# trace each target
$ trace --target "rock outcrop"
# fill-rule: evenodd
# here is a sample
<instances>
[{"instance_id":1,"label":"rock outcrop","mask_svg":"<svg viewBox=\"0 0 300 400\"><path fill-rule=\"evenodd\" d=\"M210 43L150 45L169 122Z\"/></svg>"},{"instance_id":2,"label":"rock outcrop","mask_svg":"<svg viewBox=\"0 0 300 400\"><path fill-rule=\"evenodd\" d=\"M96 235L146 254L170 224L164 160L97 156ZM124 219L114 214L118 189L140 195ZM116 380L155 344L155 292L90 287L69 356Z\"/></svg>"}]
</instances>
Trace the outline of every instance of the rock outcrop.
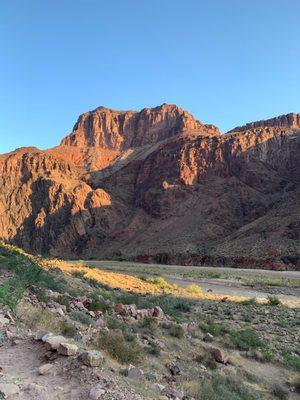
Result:
<instances>
[{"instance_id":1,"label":"rock outcrop","mask_svg":"<svg viewBox=\"0 0 300 400\"><path fill-rule=\"evenodd\" d=\"M44 151L33 148L24 148L0 156L0 237L30 251L66 257L81 256L121 257L144 261L232 266L300 269L299 237L300 233L300 207L298 202L300 186L300 114L290 114L264 121L254 122L221 135L215 126L203 124L177 106L165 104L157 108L120 112L101 107L80 116L72 132L57 147Z\"/></svg>"}]
</instances>

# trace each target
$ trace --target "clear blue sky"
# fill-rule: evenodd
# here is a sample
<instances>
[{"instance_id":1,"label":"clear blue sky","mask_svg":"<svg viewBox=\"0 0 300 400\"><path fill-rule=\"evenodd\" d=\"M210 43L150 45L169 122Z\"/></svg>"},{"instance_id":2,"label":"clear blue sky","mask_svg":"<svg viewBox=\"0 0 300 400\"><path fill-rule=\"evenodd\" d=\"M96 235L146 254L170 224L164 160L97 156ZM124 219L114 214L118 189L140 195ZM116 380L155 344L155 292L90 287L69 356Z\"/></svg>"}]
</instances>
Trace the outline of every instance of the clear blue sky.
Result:
<instances>
[{"instance_id":1,"label":"clear blue sky","mask_svg":"<svg viewBox=\"0 0 300 400\"><path fill-rule=\"evenodd\" d=\"M101 105L117 109L140 109L146 106L155 106L165 102L178 104L189 111L202 121L219 126L223 132L238 124L290 112L300 112L300 0L56 0L0 0L0 153L30 144L44 149L58 144L61 138L69 133L79 114Z\"/></svg>"}]
</instances>

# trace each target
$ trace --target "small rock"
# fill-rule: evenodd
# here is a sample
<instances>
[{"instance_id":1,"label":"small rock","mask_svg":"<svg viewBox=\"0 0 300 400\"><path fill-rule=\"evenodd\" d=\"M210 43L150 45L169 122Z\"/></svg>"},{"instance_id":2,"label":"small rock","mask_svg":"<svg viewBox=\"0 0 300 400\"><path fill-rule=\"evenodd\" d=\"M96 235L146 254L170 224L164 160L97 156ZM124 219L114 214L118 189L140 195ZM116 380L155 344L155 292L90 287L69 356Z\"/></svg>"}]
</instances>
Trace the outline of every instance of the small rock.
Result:
<instances>
[{"instance_id":1,"label":"small rock","mask_svg":"<svg viewBox=\"0 0 300 400\"><path fill-rule=\"evenodd\" d=\"M12 396L18 394L19 392L19 388L17 385L9 383L1 383L0 386L0 395L2 395L1 399L2 398L7 398L8 396Z\"/></svg>"},{"instance_id":2,"label":"small rock","mask_svg":"<svg viewBox=\"0 0 300 400\"><path fill-rule=\"evenodd\" d=\"M122 316L126 316L128 315L127 308L121 303L117 303L114 308L114 310L117 314Z\"/></svg>"},{"instance_id":3,"label":"small rock","mask_svg":"<svg viewBox=\"0 0 300 400\"><path fill-rule=\"evenodd\" d=\"M220 350L216 348L214 348L210 350L210 353L212 357L216 362L224 364L224 360L222 354Z\"/></svg>"},{"instance_id":4,"label":"small rock","mask_svg":"<svg viewBox=\"0 0 300 400\"><path fill-rule=\"evenodd\" d=\"M51 332L45 331L38 331L35 335L35 340L40 341L42 341L43 337L46 337L46 335L50 335L50 336L52 335Z\"/></svg>"},{"instance_id":5,"label":"small rock","mask_svg":"<svg viewBox=\"0 0 300 400\"><path fill-rule=\"evenodd\" d=\"M48 333L47 333L43 336L42 337L41 341L42 339L42 343L43 341L45 343L47 339L53 336L55 336L50 332Z\"/></svg>"},{"instance_id":6,"label":"small rock","mask_svg":"<svg viewBox=\"0 0 300 400\"><path fill-rule=\"evenodd\" d=\"M101 399L102 395L105 394L105 390L104 390L102 385L100 384L98 384L90 390L89 394L89 398L93 400L96 400Z\"/></svg>"},{"instance_id":7,"label":"small rock","mask_svg":"<svg viewBox=\"0 0 300 400\"><path fill-rule=\"evenodd\" d=\"M98 318L95 323L95 327L98 328L104 328L106 325L105 321L101 318Z\"/></svg>"},{"instance_id":8,"label":"small rock","mask_svg":"<svg viewBox=\"0 0 300 400\"><path fill-rule=\"evenodd\" d=\"M78 348L75 344L63 343L61 343L58 348L58 353L65 356L73 356L77 354Z\"/></svg>"},{"instance_id":9,"label":"small rock","mask_svg":"<svg viewBox=\"0 0 300 400\"><path fill-rule=\"evenodd\" d=\"M144 372L140 369L130 364L126 370L125 371L125 376L126 376L131 379L136 380L140 380L144 378Z\"/></svg>"},{"instance_id":10,"label":"small rock","mask_svg":"<svg viewBox=\"0 0 300 400\"><path fill-rule=\"evenodd\" d=\"M154 306L153 312L153 316L161 319L165 317L165 315L162 309L160 308L162 307L157 306L155 308Z\"/></svg>"},{"instance_id":11,"label":"small rock","mask_svg":"<svg viewBox=\"0 0 300 400\"><path fill-rule=\"evenodd\" d=\"M56 313L61 316L64 317L65 315L65 313L61 307L60 307L56 309Z\"/></svg>"},{"instance_id":12,"label":"small rock","mask_svg":"<svg viewBox=\"0 0 300 400\"><path fill-rule=\"evenodd\" d=\"M213 342L214 338L214 336L212 334L208 333L207 332L203 339L205 342Z\"/></svg>"},{"instance_id":13,"label":"small rock","mask_svg":"<svg viewBox=\"0 0 300 400\"><path fill-rule=\"evenodd\" d=\"M161 392L162 395L166 395L168 398L177 399L182 399L184 395L183 394L181 391L174 389L176 388L170 387L165 387Z\"/></svg>"},{"instance_id":14,"label":"small rock","mask_svg":"<svg viewBox=\"0 0 300 400\"><path fill-rule=\"evenodd\" d=\"M171 365L170 364L169 369L173 377L174 376L179 375L181 371L180 372L180 368L177 365L173 364L175 365Z\"/></svg>"},{"instance_id":15,"label":"small rock","mask_svg":"<svg viewBox=\"0 0 300 400\"><path fill-rule=\"evenodd\" d=\"M149 381L156 382L158 381L158 375L156 373L152 372L148 372L144 373L144 375L145 379Z\"/></svg>"},{"instance_id":16,"label":"small rock","mask_svg":"<svg viewBox=\"0 0 300 400\"><path fill-rule=\"evenodd\" d=\"M84 364L91 367L95 367L101 365L104 361L105 360L101 352L94 350L91 350L81 353L80 358L83 364Z\"/></svg>"},{"instance_id":17,"label":"small rock","mask_svg":"<svg viewBox=\"0 0 300 400\"><path fill-rule=\"evenodd\" d=\"M53 364L48 363L46 364L45 364L39 367L38 371L40 375L46 375L51 374L49 373L53 370L54 366Z\"/></svg>"},{"instance_id":18,"label":"small rock","mask_svg":"<svg viewBox=\"0 0 300 400\"><path fill-rule=\"evenodd\" d=\"M35 395L41 395L46 389L45 387L32 382L28 383L26 383L26 384L22 386L22 390L23 389L26 391L30 392Z\"/></svg>"},{"instance_id":19,"label":"small rock","mask_svg":"<svg viewBox=\"0 0 300 400\"><path fill-rule=\"evenodd\" d=\"M0 314L0 326L3 326L9 323L10 322L9 319Z\"/></svg>"},{"instance_id":20,"label":"small rock","mask_svg":"<svg viewBox=\"0 0 300 400\"><path fill-rule=\"evenodd\" d=\"M61 343L65 343L67 339L62 336L50 336L44 341L47 350L51 350L54 351L58 349Z\"/></svg>"},{"instance_id":21,"label":"small rock","mask_svg":"<svg viewBox=\"0 0 300 400\"><path fill-rule=\"evenodd\" d=\"M13 323L15 322L14 319L9 311L7 311L5 315L6 318L9 319L10 322Z\"/></svg>"},{"instance_id":22,"label":"small rock","mask_svg":"<svg viewBox=\"0 0 300 400\"><path fill-rule=\"evenodd\" d=\"M15 346L16 346L22 343L22 340L15 338L13 339L12 340L12 345Z\"/></svg>"}]
</instances>

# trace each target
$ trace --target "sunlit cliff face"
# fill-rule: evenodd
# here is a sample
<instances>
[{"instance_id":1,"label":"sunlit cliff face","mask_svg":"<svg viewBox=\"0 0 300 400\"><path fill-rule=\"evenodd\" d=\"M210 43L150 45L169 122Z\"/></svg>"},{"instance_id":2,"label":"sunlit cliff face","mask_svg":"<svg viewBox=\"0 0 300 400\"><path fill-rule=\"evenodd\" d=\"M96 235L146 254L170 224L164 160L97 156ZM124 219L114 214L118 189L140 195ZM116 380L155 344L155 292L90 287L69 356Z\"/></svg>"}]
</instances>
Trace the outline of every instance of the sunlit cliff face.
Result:
<instances>
[{"instance_id":1,"label":"sunlit cliff face","mask_svg":"<svg viewBox=\"0 0 300 400\"><path fill-rule=\"evenodd\" d=\"M0 157L0 238L13 242L31 251L66 256L98 254L105 257L120 253L129 258L167 262L196 263L208 262L219 265L238 264L243 266L256 265L271 268L298 268L299 260L297 241L299 210L297 196L299 192L300 172L299 150L300 144L299 114L291 114L238 127L222 136L214 125L205 125L178 106L164 104L158 107L139 111L116 111L101 107L80 116L71 134L64 138L59 146L43 151L33 148L23 148Z\"/></svg>"}]
</instances>

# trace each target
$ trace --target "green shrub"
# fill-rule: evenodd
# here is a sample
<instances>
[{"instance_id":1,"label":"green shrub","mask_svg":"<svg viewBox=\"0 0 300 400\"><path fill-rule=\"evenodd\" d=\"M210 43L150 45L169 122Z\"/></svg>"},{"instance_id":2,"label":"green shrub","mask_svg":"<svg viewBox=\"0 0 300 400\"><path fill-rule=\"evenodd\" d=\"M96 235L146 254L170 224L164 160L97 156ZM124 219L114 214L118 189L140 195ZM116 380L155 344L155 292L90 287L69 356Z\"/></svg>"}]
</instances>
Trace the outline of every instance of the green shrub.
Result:
<instances>
[{"instance_id":1,"label":"green shrub","mask_svg":"<svg viewBox=\"0 0 300 400\"><path fill-rule=\"evenodd\" d=\"M184 334L184 330L182 326L177 324L173 324L169 329L169 333L170 335L179 339L183 338Z\"/></svg>"},{"instance_id":2,"label":"green shrub","mask_svg":"<svg viewBox=\"0 0 300 400\"><path fill-rule=\"evenodd\" d=\"M39 301L44 303L46 304L48 303L50 299L49 296L47 296L44 289L37 289L35 292L36 296Z\"/></svg>"},{"instance_id":3,"label":"green shrub","mask_svg":"<svg viewBox=\"0 0 300 400\"><path fill-rule=\"evenodd\" d=\"M257 300L254 296L253 298L250 298L242 301L241 304L246 305L252 305L257 304Z\"/></svg>"},{"instance_id":4,"label":"green shrub","mask_svg":"<svg viewBox=\"0 0 300 400\"><path fill-rule=\"evenodd\" d=\"M192 308L190 303L184 300L180 300L182 301L178 301L174 306L174 309L185 313L190 312L191 312Z\"/></svg>"},{"instance_id":5,"label":"green shrub","mask_svg":"<svg viewBox=\"0 0 300 400\"><path fill-rule=\"evenodd\" d=\"M260 339L256 332L250 329L244 329L246 330L236 331L231 331L229 335L232 344L240 350L247 350L259 348L259 347L263 347L263 344Z\"/></svg>"},{"instance_id":6,"label":"green shrub","mask_svg":"<svg viewBox=\"0 0 300 400\"><path fill-rule=\"evenodd\" d=\"M63 321L61 325L61 332L64 336L72 338L77 336L77 331L75 325L71 323L64 321Z\"/></svg>"},{"instance_id":7,"label":"green shrub","mask_svg":"<svg viewBox=\"0 0 300 400\"><path fill-rule=\"evenodd\" d=\"M234 377L222 376L215 374L211 380L205 380L204 382L200 383L200 387L197 396L198 399L205 400L257 400L261 399L260 395L253 390L254 389L249 389L244 385L242 381Z\"/></svg>"},{"instance_id":8,"label":"green shrub","mask_svg":"<svg viewBox=\"0 0 300 400\"><path fill-rule=\"evenodd\" d=\"M25 289L25 284L22 280L20 281L14 278L11 278L5 282L1 285L0 286L0 303L1 303L5 306L7 306L10 310L14 312L19 301L23 296Z\"/></svg>"},{"instance_id":9,"label":"green shrub","mask_svg":"<svg viewBox=\"0 0 300 400\"><path fill-rule=\"evenodd\" d=\"M70 306L70 302L69 301L65 296L61 295L57 297L56 301L60 304L65 306L68 307Z\"/></svg>"},{"instance_id":10,"label":"green shrub","mask_svg":"<svg viewBox=\"0 0 300 400\"><path fill-rule=\"evenodd\" d=\"M220 323L216 323L213 319L209 318L205 321L201 321L198 325L203 332L212 334L214 336L219 336L229 332L229 328L224 324Z\"/></svg>"},{"instance_id":11,"label":"green shrub","mask_svg":"<svg viewBox=\"0 0 300 400\"><path fill-rule=\"evenodd\" d=\"M124 323L114 316L108 316L106 320L107 326L108 328L113 330L116 329L123 329Z\"/></svg>"},{"instance_id":12,"label":"green shrub","mask_svg":"<svg viewBox=\"0 0 300 400\"><path fill-rule=\"evenodd\" d=\"M133 342L128 343L123 336L122 332L109 332L108 334L100 335L98 341L98 345L100 349L108 353L111 357L115 359L121 363L128 364L128 363L137 364L141 361L142 353L142 349L138 342L132 343Z\"/></svg>"},{"instance_id":13,"label":"green shrub","mask_svg":"<svg viewBox=\"0 0 300 400\"><path fill-rule=\"evenodd\" d=\"M294 370L300 372L300 356L292 354L285 354L283 357L283 361L284 365L285 365L289 368Z\"/></svg>"},{"instance_id":14,"label":"green shrub","mask_svg":"<svg viewBox=\"0 0 300 400\"><path fill-rule=\"evenodd\" d=\"M111 308L111 307L105 300L98 298L99 299L92 300L92 301L89 305L89 307L88 307L90 311L99 311L106 312L110 310Z\"/></svg>"},{"instance_id":15,"label":"green shrub","mask_svg":"<svg viewBox=\"0 0 300 400\"><path fill-rule=\"evenodd\" d=\"M80 279L84 278L84 277L86 273L85 271L75 271L77 270L71 272L72 276L76 277L77 278L82 278Z\"/></svg>"},{"instance_id":16,"label":"green shrub","mask_svg":"<svg viewBox=\"0 0 300 400\"><path fill-rule=\"evenodd\" d=\"M151 342L150 345L150 347L148 351L149 353L150 354L157 357L160 355L161 351L161 349L157 343L153 342Z\"/></svg>"},{"instance_id":17,"label":"green shrub","mask_svg":"<svg viewBox=\"0 0 300 400\"><path fill-rule=\"evenodd\" d=\"M275 396L281 400L287 400L289 397L289 392L286 388L281 385L276 383L277 384L274 384L272 388L272 392Z\"/></svg>"},{"instance_id":18,"label":"green shrub","mask_svg":"<svg viewBox=\"0 0 300 400\"><path fill-rule=\"evenodd\" d=\"M279 298L277 296L273 295L268 295L268 304L271 306L276 306L281 304L281 302Z\"/></svg>"},{"instance_id":19,"label":"green shrub","mask_svg":"<svg viewBox=\"0 0 300 400\"><path fill-rule=\"evenodd\" d=\"M202 364L206 367L212 370L214 370L217 368L217 364L215 360L213 359L209 353L205 353L196 356L195 361L200 363Z\"/></svg>"},{"instance_id":20,"label":"green shrub","mask_svg":"<svg viewBox=\"0 0 300 400\"><path fill-rule=\"evenodd\" d=\"M69 316L73 319L85 325L93 325L94 323L93 319L88 315L85 313L81 311L73 311L69 313Z\"/></svg>"},{"instance_id":21,"label":"green shrub","mask_svg":"<svg viewBox=\"0 0 300 400\"><path fill-rule=\"evenodd\" d=\"M154 334L157 330L158 325L157 320L153 317L148 317L141 319L139 322L139 327L143 329L143 331L145 331L149 333Z\"/></svg>"}]
</instances>

